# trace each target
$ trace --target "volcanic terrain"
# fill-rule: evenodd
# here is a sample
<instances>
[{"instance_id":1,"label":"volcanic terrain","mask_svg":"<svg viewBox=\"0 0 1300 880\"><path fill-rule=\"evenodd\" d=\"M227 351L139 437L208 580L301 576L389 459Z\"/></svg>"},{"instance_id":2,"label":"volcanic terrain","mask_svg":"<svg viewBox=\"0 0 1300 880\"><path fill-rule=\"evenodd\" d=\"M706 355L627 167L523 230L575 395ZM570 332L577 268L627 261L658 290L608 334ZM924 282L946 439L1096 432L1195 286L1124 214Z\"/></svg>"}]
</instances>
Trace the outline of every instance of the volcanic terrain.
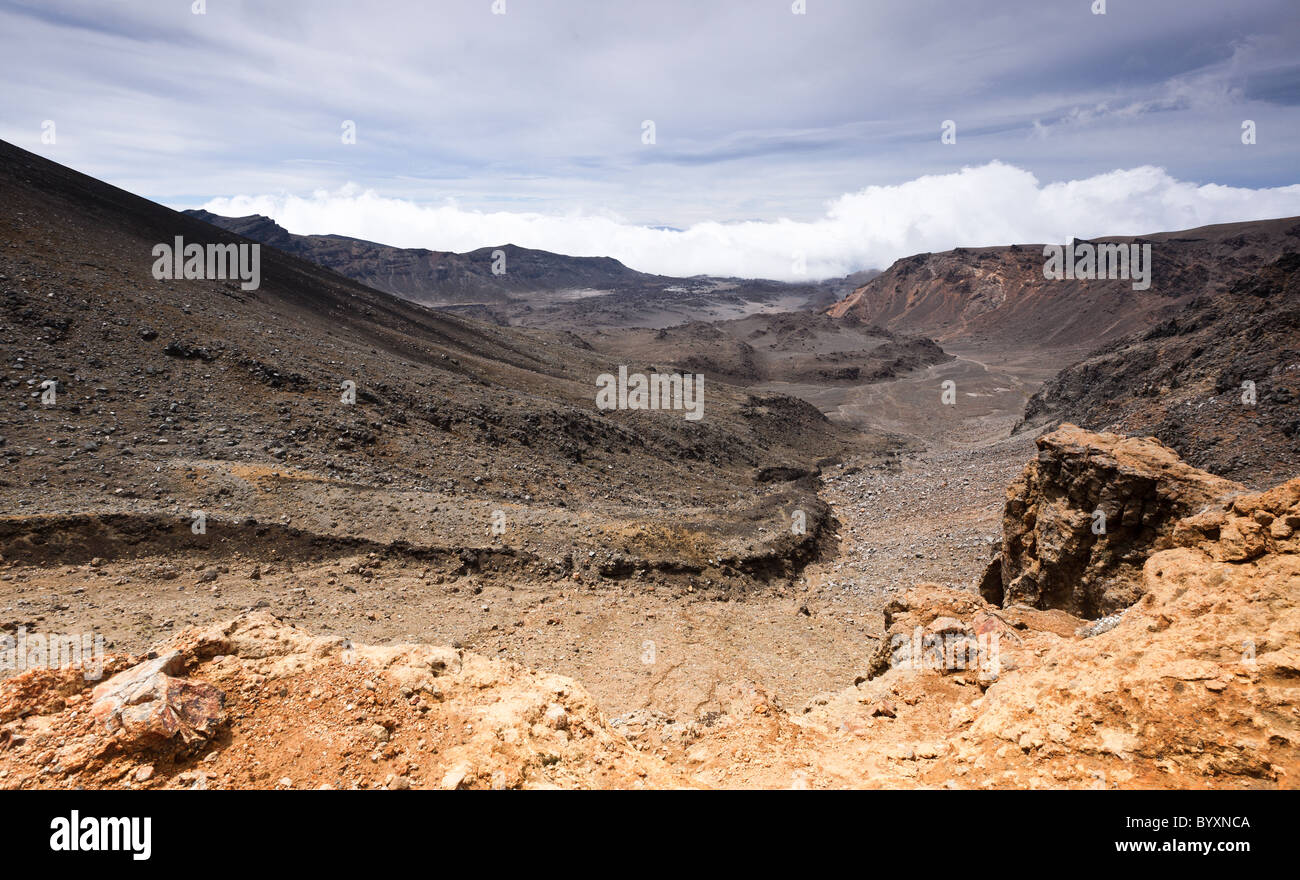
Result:
<instances>
[{"instance_id":1,"label":"volcanic terrain","mask_svg":"<svg viewBox=\"0 0 1300 880\"><path fill-rule=\"evenodd\" d=\"M1298 702L1300 483L1294 457L1294 218L1149 236L1156 258L1152 288L1138 296L1126 282L1044 282L1040 246L959 251L903 259L822 314L830 284L803 289L717 280L675 302L681 279L648 279L614 262L509 250L506 266L537 265L538 277L496 279L475 255L418 254L333 236L282 237L275 227L181 214L0 143L0 501L0 620L4 633L102 633L108 651L102 680L73 667L30 669L0 682L0 787L1161 787L1295 788L1300 766ZM596 408L596 377L618 371L703 373L705 416ZM154 279L152 247L179 237L191 243L261 243L261 283ZM1253 410L1226 408L1246 377L1256 382Z\"/></svg>"}]
</instances>

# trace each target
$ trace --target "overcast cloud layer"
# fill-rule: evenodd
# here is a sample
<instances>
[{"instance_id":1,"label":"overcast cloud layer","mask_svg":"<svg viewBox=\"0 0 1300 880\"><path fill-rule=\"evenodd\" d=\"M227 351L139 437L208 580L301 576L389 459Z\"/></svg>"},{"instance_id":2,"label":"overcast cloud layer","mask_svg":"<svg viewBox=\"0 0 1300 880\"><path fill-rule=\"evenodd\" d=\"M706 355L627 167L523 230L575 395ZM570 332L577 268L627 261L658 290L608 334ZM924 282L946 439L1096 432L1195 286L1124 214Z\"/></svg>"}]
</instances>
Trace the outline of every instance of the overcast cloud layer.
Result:
<instances>
[{"instance_id":1,"label":"overcast cloud layer","mask_svg":"<svg viewBox=\"0 0 1300 880\"><path fill-rule=\"evenodd\" d=\"M206 15L193 15L190 0L0 0L0 138L172 206L270 215L294 232L347 234L401 245L460 251L508 242L576 254L610 255L646 271L795 277L801 257L810 276L841 274L928 249L1179 229L1208 223L1300 214L1300 19L1293 0L1109 0L1106 16L1091 13L1092 0L990 0L983 2L807 0L807 15L793 15L789 0L658 0L644 3L573 0L505 0L506 15L493 15L492 0L363 3L206 0ZM1254 120L1258 142L1242 144L1242 121ZM356 122L356 144L341 143L343 120ZM956 123L956 144L940 143L943 121ZM655 144L642 143L643 121L655 122ZM40 140L45 120L56 123L56 142Z\"/></svg>"},{"instance_id":2,"label":"overcast cloud layer","mask_svg":"<svg viewBox=\"0 0 1300 880\"><path fill-rule=\"evenodd\" d=\"M1042 185L1029 172L997 162L945 175L929 176L895 186L875 186L835 199L821 218L809 221L699 222L684 230L641 227L607 216L471 211L452 205L424 206L351 188L302 196L269 196L214 199L205 206L215 213L237 216L256 213L274 217L291 230L323 230L406 247L425 247L436 241L442 249L462 251L507 242L580 256L612 256L635 268L670 275L716 274L793 280L844 275L864 267L885 266L902 255L966 246L1065 241L1069 238L1174 230L1246 218L1300 215L1300 185L1259 190L1180 182L1154 166L1114 172L1083 180Z\"/></svg>"}]
</instances>

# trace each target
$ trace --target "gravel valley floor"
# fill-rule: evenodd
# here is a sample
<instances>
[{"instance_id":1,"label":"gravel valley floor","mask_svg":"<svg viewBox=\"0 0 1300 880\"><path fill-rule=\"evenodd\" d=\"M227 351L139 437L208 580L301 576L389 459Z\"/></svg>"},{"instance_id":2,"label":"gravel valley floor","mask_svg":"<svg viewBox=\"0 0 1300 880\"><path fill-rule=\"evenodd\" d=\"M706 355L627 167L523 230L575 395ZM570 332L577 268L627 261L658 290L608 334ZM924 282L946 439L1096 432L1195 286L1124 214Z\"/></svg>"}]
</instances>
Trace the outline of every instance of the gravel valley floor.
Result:
<instances>
[{"instance_id":1,"label":"gravel valley floor","mask_svg":"<svg viewBox=\"0 0 1300 880\"><path fill-rule=\"evenodd\" d=\"M585 685L611 717L642 709L688 719L717 708L717 689L740 678L753 681L785 706L798 705L817 693L844 686L864 667L883 631L882 609L892 596L922 580L966 587L981 570L998 527L1005 487L1033 455L1032 433L1007 437L1042 368L1024 370L1028 378L966 358L861 390L876 402L855 404L853 419L835 413L836 420L888 428L911 437L913 451L895 457L866 452L825 469L822 496L834 509L837 541L793 585L740 595L640 576L616 580L543 579L486 573L446 574L401 553L342 552L307 560L270 546L216 558L193 552L44 567L0 562L0 613L35 632L103 632L112 649L139 651L182 627L262 607L307 630L381 645L407 641L458 646L573 677ZM940 382L950 376L964 395L951 407L940 403Z\"/></svg>"}]
</instances>

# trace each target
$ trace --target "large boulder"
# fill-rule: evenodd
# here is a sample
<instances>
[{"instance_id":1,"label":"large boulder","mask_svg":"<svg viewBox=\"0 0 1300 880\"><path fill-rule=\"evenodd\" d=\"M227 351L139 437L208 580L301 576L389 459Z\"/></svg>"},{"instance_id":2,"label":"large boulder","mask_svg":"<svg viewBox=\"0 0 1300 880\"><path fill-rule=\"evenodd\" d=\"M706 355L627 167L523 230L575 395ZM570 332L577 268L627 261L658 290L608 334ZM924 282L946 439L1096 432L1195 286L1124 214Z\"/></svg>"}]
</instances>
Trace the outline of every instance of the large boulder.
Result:
<instances>
[{"instance_id":1,"label":"large boulder","mask_svg":"<svg viewBox=\"0 0 1300 880\"><path fill-rule=\"evenodd\" d=\"M1222 511L1245 487L1187 465L1174 451L1152 438L1141 439L1086 431L1069 423L1037 439L1038 457L1007 490L1001 549L979 582L980 593L988 602L1005 607L1020 604L1042 609L1061 609L1079 617L1094 618L1110 615L1134 603L1142 594L1142 566L1153 553L1171 546L1174 527L1183 517Z\"/></svg>"},{"instance_id":2,"label":"large boulder","mask_svg":"<svg viewBox=\"0 0 1300 880\"><path fill-rule=\"evenodd\" d=\"M170 744L190 745L209 739L225 721L225 693L209 684L178 677L185 663L181 651L172 650L121 672L94 688L91 695L91 714L115 740L118 746L127 750L156 749Z\"/></svg>"},{"instance_id":3,"label":"large boulder","mask_svg":"<svg viewBox=\"0 0 1300 880\"><path fill-rule=\"evenodd\" d=\"M1072 638L1086 622L1062 611L1042 611L1021 605L1010 609L999 609L970 592L922 582L891 600L884 613L885 633L867 667L867 677L873 679L894 670L934 672L944 675L960 674L985 686L997 681L1003 672L1025 665L1025 653L1032 655L1038 643L1026 645L1024 632L1051 633L1060 638Z\"/></svg>"}]
</instances>

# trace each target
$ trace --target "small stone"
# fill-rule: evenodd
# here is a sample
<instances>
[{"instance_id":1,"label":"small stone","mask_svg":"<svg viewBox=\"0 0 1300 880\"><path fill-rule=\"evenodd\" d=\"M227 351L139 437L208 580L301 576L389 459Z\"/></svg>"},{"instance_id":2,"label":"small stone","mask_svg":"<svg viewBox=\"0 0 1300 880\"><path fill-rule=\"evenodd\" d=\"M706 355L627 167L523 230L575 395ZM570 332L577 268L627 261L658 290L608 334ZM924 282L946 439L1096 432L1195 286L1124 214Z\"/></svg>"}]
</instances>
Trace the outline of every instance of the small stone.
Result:
<instances>
[{"instance_id":1,"label":"small stone","mask_svg":"<svg viewBox=\"0 0 1300 880\"><path fill-rule=\"evenodd\" d=\"M925 627L926 632L937 635L962 634L967 633L968 629L965 624L953 617L938 617Z\"/></svg>"},{"instance_id":2,"label":"small stone","mask_svg":"<svg viewBox=\"0 0 1300 880\"><path fill-rule=\"evenodd\" d=\"M569 728L569 717L566 709L561 705L553 703L548 706L543 717L543 722L549 727L556 730L563 730Z\"/></svg>"},{"instance_id":3,"label":"small stone","mask_svg":"<svg viewBox=\"0 0 1300 880\"><path fill-rule=\"evenodd\" d=\"M932 743L918 743L915 748L916 757L922 759L933 759L938 757L944 750L942 744Z\"/></svg>"},{"instance_id":4,"label":"small stone","mask_svg":"<svg viewBox=\"0 0 1300 880\"><path fill-rule=\"evenodd\" d=\"M472 767L465 762L461 762L450 769L445 775L441 783L441 787L445 790L455 790L467 784L467 781L472 780L473 774Z\"/></svg>"}]
</instances>

